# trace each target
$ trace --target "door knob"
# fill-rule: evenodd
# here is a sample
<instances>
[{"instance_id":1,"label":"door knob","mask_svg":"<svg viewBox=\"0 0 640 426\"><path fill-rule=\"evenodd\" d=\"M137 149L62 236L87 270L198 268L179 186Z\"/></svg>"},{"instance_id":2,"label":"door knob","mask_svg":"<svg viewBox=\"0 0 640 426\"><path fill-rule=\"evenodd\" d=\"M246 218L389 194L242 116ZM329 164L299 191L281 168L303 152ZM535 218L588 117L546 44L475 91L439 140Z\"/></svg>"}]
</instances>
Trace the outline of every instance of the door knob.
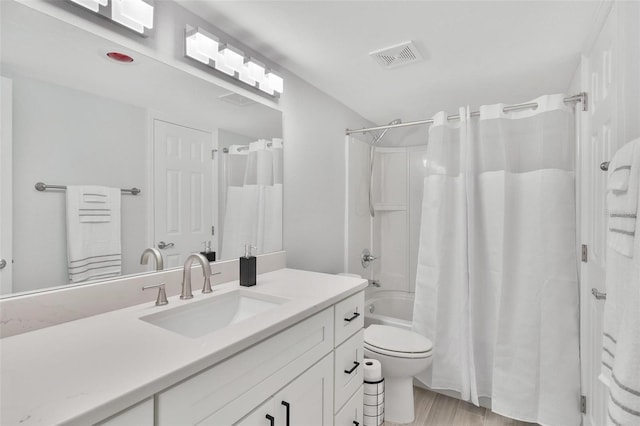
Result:
<instances>
[{"instance_id":1,"label":"door knob","mask_svg":"<svg viewBox=\"0 0 640 426\"><path fill-rule=\"evenodd\" d=\"M165 243L164 241L160 241L157 245L158 248L161 249L165 249L170 248L174 246L174 243Z\"/></svg>"},{"instance_id":2,"label":"door knob","mask_svg":"<svg viewBox=\"0 0 640 426\"><path fill-rule=\"evenodd\" d=\"M0 259L0 270L5 268L6 267L7 263L5 259Z\"/></svg>"}]
</instances>

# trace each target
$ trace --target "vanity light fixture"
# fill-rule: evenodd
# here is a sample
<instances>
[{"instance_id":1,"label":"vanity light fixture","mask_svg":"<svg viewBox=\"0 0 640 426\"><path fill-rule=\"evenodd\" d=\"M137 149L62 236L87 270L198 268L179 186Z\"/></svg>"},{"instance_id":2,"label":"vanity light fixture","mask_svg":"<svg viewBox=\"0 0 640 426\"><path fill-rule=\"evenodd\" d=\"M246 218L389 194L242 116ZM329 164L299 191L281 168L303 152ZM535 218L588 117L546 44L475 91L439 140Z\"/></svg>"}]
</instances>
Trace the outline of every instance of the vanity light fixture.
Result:
<instances>
[{"instance_id":1,"label":"vanity light fixture","mask_svg":"<svg viewBox=\"0 0 640 426\"><path fill-rule=\"evenodd\" d=\"M150 29L153 28L153 23L154 7L143 0L111 0L111 19L129 28L142 34L146 28Z\"/></svg>"},{"instance_id":2,"label":"vanity light fixture","mask_svg":"<svg viewBox=\"0 0 640 426\"><path fill-rule=\"evenodd\" d=\"M273 96L278 96L283 93L283 79L256 59L248 57L239 49L229 44L222 43L218 37L200 28L187 27L185 38L185 56L192 58L214 69Z\"/></svg>"},{"instance_id":3,"label":"vanity light fixture","mask_svg":"<svg viewBox=\"0 0 640 426\"><path fill-rule=\"evenodd\" d=\"M232 69L236 72L240 73L244 65L244 56L243 52L229 45L225 45L220 52L221 62L225 63L228 67Z\"/></svg>"},{"instance_id":4,"label":"vanity light fixture","mask_svg":"<svg viewBox=\"0 0 640 426\"><path fill-rule=\"evenodd\" d=\"M199 30L186 37L186 56L193 58L209 66L209 61L217 61L219 57L219 44L216 37L200 29Z\"/></svg>"},{"instance_id":5,"label":"vanity light fixture","mask_svg":"<svg viewBox=\"0 0 640 426\"><path fill-rule=\"evenodd\" d=\"M140 34L144 35L153 28L154 12L153 0L67 0L92 11Z\"/></svg>"}]
</instances>

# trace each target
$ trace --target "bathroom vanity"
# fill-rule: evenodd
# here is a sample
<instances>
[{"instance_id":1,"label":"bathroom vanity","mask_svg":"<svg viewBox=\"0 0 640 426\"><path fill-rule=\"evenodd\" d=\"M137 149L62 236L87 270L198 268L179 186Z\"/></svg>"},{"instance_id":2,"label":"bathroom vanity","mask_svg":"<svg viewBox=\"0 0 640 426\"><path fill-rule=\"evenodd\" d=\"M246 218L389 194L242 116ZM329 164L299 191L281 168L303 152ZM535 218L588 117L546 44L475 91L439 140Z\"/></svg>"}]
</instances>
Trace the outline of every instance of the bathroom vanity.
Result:
<instances>
[{"instance_id":1,"label":"bathroom vanity","mask_svg":"<svg viewBox=\"0 0 640 426\"><path fill-rule=\"evenodd\" d=\"M1 425L31 425L40 424L171 425L204 424L208 425L347 425L362 424L362 403L363 317L365 280L289 269L258 275L258 285L248 289L240 288L237 281L215 286L213 294L196 293L194 299L186 301L171 297L167 306L155 307L152 299L147 303L3 339L0 348L2 358L1 383Z\"/></svg>"}]
</instances>

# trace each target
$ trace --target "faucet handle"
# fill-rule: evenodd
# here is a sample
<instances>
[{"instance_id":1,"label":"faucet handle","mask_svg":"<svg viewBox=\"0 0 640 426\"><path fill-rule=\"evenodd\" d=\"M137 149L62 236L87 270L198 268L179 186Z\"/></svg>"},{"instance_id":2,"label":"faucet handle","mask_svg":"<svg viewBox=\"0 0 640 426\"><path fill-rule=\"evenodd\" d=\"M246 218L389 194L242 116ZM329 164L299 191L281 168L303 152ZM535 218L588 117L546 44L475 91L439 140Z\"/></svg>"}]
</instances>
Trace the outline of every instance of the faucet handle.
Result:
<instances>
[{"instance_id":1,"label":"faucet handle","mask_svg":"<svg viewBox=\"0 0 640 426\"><path fill-rule=\"evenodd\" d=\"M157 288L159 289L157 298L155 304L156 306L160 306L168 304L165 287L165 283L161 283L159 284L144 286L142 288L143 291L149 289L153 288Z\"/></svg>"}]
</instances>

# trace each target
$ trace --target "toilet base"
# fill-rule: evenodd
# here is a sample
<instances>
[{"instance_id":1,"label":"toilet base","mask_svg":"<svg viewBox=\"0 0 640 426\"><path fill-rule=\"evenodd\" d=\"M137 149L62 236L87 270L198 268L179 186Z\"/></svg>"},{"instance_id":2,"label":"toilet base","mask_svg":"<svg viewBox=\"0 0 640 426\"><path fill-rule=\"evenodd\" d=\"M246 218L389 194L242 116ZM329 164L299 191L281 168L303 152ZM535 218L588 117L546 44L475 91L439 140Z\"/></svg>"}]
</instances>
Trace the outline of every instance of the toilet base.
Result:
<instances>
[{"instance_id":1,"label":"toilet base","mask_svg":"<svg viewBox=\"0 0 640 426\"><path fill-rule=\"evenodd\" d=\"M413 377L385 377L385 421L396 423L409 423L413 422L415 417L414 408Z\"/></svg>"}]
</instances>

